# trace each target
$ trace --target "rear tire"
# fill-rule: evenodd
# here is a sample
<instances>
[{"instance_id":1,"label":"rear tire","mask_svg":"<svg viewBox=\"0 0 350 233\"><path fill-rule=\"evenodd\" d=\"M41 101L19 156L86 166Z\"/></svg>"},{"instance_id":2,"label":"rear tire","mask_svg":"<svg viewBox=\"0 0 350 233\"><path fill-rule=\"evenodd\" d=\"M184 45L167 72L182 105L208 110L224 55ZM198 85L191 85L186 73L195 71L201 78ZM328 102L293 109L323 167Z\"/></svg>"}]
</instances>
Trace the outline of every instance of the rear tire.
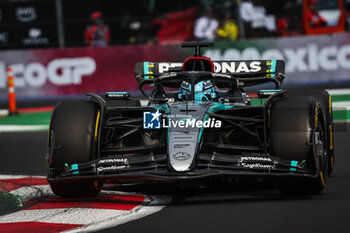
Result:
<instances>
[{"instance_id":1,"label":"rear tire","mask_svg":"<svg viewBox=\"0 0 350 233\"><path fill-rule=\"evenodd\" d=\"M86 101L69 101L59 103L55 108L51 120L50 127L49 146L52 150L52 155L51 159L49 177L54 179L57 175L61 174L66 163L70 165L73 164L87 162L95 158L96 150L96 145L97 139L95 135L99 126L97 121L100 115L97 104ZM102 184L96 181L86 181L84 182L58 183L50 183L52 191L57 195L65 197L76 197L95 196L100 192Z\"/></svg>"},{"instance_id":2,"label":"rear tire","mask_svg":"<svg viewBox=\"0 0 350 233\"><path fill-rule=\"evenodd\" d=\"M313 97L290 97L276 100L271 107L270 125L271 155L279 157L288 160L295 160L301 163L305 162L308 169L316 175L312 178L308 177L290 177L277 179L278 188L281 193L289 195L309 195L316 194L322 191L326 184L326 178L328 174L328 160L327 151L325 145L326 140L325 135L322 110ZM314 156L314 155L316 147L322 148L322 157ZM315 140L316 133L320 135L319 140ZM320 168L318 172L317 166Z\"/></svg>"}]
</instances>

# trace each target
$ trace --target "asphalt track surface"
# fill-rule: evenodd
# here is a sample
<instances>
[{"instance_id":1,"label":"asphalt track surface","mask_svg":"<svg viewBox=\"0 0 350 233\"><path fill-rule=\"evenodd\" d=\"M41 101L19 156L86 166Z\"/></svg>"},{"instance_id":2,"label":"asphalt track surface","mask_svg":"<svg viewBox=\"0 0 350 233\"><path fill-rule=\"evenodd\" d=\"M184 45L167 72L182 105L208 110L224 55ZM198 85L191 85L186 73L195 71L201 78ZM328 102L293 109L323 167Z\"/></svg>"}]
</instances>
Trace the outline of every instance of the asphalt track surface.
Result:
<instances>
[{"instance_id":1,"label":"asphalt track surface","mask_svg":"<svg viewBox=\"0 0 350 233\"><path fill-rule=\"evenodd\" d=\"M350 146L350 124L336 124L335 130L336 168L328 183L326 190L320 195L309 197L288 197L280 195L278 191L274 189L250 191L223 192L198 194L173 194L173 202L162 210L150 216L109 229L104 230L100 232L179 232L183 233L188 232L277 232L309 233L314 232L320 233L325 232L350 232L350 158L349 154ZM0 174L45 175L46 165L43 159L47 135L47 132L28 132L24 133L0 133Z\"/></svg>"}]
</instances>

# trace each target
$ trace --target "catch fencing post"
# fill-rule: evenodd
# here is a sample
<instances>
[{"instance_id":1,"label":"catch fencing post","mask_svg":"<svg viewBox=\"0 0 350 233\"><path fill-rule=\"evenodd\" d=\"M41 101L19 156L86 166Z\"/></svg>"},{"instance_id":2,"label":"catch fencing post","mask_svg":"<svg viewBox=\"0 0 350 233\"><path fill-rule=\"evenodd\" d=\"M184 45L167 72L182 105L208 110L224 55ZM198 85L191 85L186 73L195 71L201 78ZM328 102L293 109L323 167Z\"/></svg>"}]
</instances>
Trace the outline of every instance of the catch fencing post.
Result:
<instances>
[{"instance_id":1,"label":"catch fencing post","mask_svg":"<svg viewBox=\"0 0 350 233\"><path fill-rule=\"evenodd\" d=\"M8 95L9 111L9 115L14 115L18 114L16 107L16 101L15 92L14 81L13 72L11 67L8 67L7 70L7 77L8 91Z\"/></svg>"}]
</instances>

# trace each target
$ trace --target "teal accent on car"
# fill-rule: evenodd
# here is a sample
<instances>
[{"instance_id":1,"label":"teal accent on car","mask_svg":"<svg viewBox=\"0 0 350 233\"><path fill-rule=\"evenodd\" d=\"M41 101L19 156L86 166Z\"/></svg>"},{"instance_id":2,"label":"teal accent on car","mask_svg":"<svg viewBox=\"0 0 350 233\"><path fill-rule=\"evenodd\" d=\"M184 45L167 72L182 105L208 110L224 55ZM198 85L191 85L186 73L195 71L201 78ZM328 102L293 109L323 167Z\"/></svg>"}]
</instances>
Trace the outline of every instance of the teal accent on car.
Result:
<instances>
[{"instance_id":1,"label":"teal accent on car","mask_svg":"<svg viewBox=\"0 0 350 233\"><path fill-rule=\"evenodd\" d=\"M169 114L170 112L170 108L168 104L169 103L166 103L161 106L150 106L156 110L160 110L159 111L164 113L165 114Z\"/></svg>"},{"instance_id":2,"label":"teal accent on car","mask_svg":"<svg viewBox=\"0 0 350 233\"><path fill-rule=\"evenodd\" d=\"M274 89L270 90L259 90L259 92L279 92L284 90L281 89Z\"/></svg>"},{"instance_id":3,"label":"teal accent on car","mask_svg":"<svg viewBox=\"0 0 350 233\"><path fill-rule=\"evenodd\" d=\"M128 92L106 92L106 94L128 94Z\"/></svg>"},{"instance_id":4,"label":"teal accent on car","mask_svg":"<svg viewBox=\"0 0 350 233\"><path fill-rule=\"evenodd\" d=\"M277 60L271 60L271 74L272 72L271 77L275 77L276 73L275 75L276 68Z\"/></svg>"},{"instance_id":5,"label":"teal accent on car","mask_svg":"<svg viewBox=\"0 0 350 233\"><path fill-rule=\"evenodd\" d=\"M71 166L72 170L78 170L78 164L72 164ZM74 171L73 174L79 174L79 171Z\"/></svg>"},{"instance_id":6,"label":"teal accent on car","mask_svg":"<svg viewBox=\"0 0 350 233\"><path fill-rule=\"evenodd\" d=\"M298 163L298 161L296 161L292 160L291 163L292 168L293 167L297 167Z\"/></svg>"},{"instance_id":7,"label":"teal accent on car","mask_svg":"<svg viewBox=\"0 0 350 233\"><path fill-rule=\"evenodd\" d=\"M291 166L290 171L296 171L296 170L295 166L296 168L298 164L298 161L292 160L291 162Z\"/></svg>"},{"instance_id":8,"label":"teal accent on car","mask_svg":"<svg viewBox=\"0 0 350 233\"><path fill-rule=\"evenodd\" d=\"M210 113L214 113L222 110L226 110L236 107L233 105L226 105L222 103L218 102L217 102L215 103L214 103L209 107L207 112Z\"/></svg>"},{"instance_id":9,"label":"teal accent on car","mask_svg":"<svg viewBox=\"0 0 350 233\"><path fill-rule=\"evenodd\" d=\"M144 72L143 73L145 74L149 74L149 62L145 62L143 63L144 67ZM149 79L149 76L144 76L144 79Z\"/></svg>"}]
</instances>

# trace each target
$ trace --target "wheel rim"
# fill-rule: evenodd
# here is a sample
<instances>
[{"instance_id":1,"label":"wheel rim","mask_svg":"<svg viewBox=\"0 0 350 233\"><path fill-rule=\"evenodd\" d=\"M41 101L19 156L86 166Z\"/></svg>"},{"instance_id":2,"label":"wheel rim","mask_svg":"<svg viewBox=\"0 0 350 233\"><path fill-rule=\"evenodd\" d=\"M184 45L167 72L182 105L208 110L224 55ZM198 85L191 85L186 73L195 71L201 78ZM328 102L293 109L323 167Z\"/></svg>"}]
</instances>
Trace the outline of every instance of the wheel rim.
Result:
<instances>
[{"instance_id":1,"label":"wheel rim","mask_svg":"<svg viewBox=\"0 0 350 233\"><path fill-rule=\"evenodd\" d=\"M326 147L324 130L322 126L322 123L320 123L316 130L314 134L314 150L316 161L314 161L318 164L319 168L319 174L322 185L322 186L326 186L326 180L328 172L328 159L327 157L328 155Z\"/></svg>"}]
</instances>

